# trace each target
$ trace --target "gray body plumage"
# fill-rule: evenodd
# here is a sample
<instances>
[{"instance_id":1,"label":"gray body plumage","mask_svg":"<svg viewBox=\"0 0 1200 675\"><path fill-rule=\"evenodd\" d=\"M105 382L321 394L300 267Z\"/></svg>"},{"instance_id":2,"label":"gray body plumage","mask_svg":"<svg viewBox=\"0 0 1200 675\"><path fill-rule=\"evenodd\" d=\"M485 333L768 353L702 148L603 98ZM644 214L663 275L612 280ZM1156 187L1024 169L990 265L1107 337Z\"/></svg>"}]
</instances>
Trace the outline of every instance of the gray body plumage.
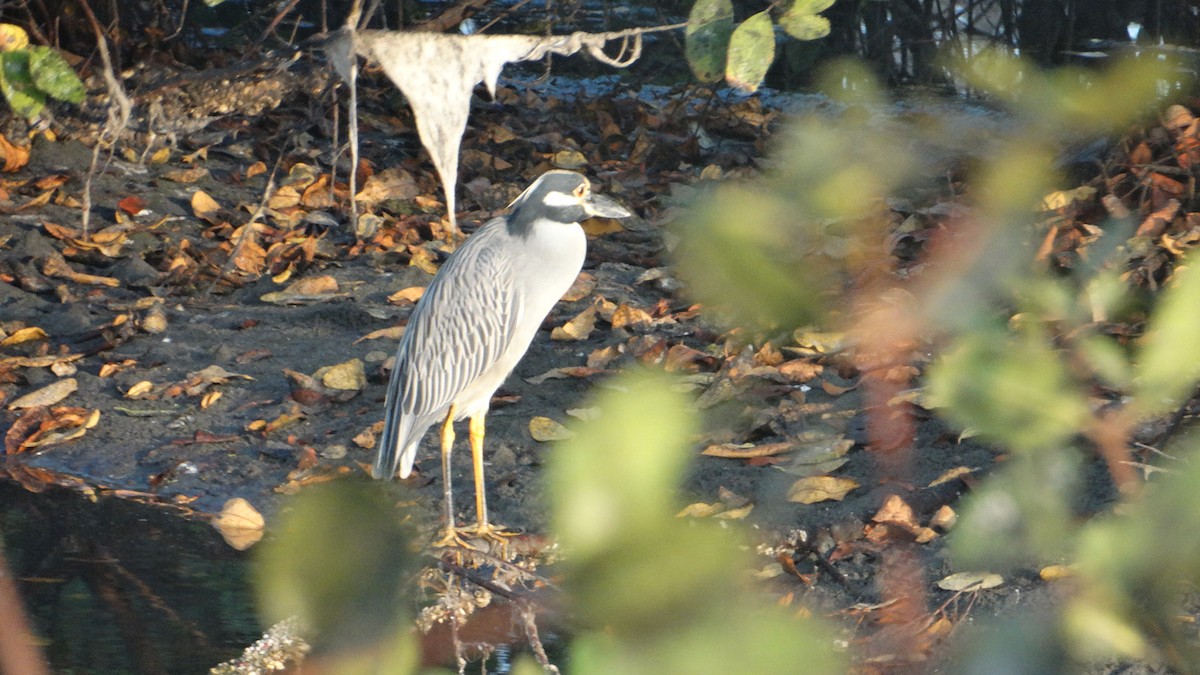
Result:
<instances>
[{"instance_id":1,"label":"gray body plumage","mask_svg":"<svg viewBox=\"0 0 1200 675\"><path fill-rule=\"evenodd\" d=\"M444 264L413 311L398 350L388 389L384 428L372 474L379 479L410 475L419 443L431 425L442 421L453 405L456 419L485 415L493 395L525 353L545 317L577 277L586 256L586 237L578 221L595 214L608 215L626 211L603 197L589 197L584 177L568 172L552 172L543 176L514 202L514 210L509 216L496 218L481 226ZM545 200L547 178L561 181L573 176L584 185L581 198L589 206L603 202L610 211L586 211L576 203L574 212L562 206L560 192L549 199L550 208L543 202L529 203L535 197Z\"/></svg>"}]
</instances>

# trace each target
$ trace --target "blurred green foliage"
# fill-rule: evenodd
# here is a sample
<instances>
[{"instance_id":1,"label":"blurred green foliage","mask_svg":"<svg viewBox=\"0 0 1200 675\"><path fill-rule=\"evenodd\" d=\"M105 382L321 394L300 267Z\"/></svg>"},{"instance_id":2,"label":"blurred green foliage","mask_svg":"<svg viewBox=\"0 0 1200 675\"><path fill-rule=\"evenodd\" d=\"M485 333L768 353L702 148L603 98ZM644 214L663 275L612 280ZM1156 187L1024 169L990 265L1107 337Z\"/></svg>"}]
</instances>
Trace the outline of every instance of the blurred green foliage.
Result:
<instances>
[{"instance_id":1,"label":"blurred green foliage","mask_svg":"<svg viewBox=\"0 0 1200 675\"><path fill-rule=\"evenodd\" d=\"M556 533L564 551L565 584L573 606L588 627L572 641L571 673L758 673L789 672L802 662L807 673L845 672L844 658L834 653L831 633L817 621L791 618L739 584L739 574L749 567L739 535L714 523L693 523L674 517L679 508L676 486L692 452L689 440L699 424L687 398L670 390L670 380L659 374L631 372L622 376L594 402L603 413L555 453L547 474Z\"/></svg>"},{"instance_id":2,"label":"blurred green foliage","mask_svg":"<svg viewBox=\"0 0 1200 675\"><path fill-rule=\"evenodd\" d=\"M410 672L416 661L416 639L409 633L416 607L417 574L420 548L425 543L411 526L401 525L392 501L373 483L346 480L307 488L282 515L275 536L258 547L254 571L261 612L270 625L295 616L315 650L354 655L379 642L383 647L371 655L376 661L389 653L398 669L363 672ZM348 672L357 672L352 658L344 663Z\"/></svg>"},{"instance_id":3,"label":"blurred green foliage","mask_svg":"<svg viewBox=\"0 0 1200 675\"><path fill-rule=\"evenodd\" d=\"M968 151L981 159L967 180L969 211L928 255L928 267L915 282L899 285L913 294L910 310L924 337L938 340L938 357L927 373L927 403L960 428L1012 453L966 501L961 519L949 539L959 569L1012 570L1071 560L1081 569L1078 593L1059 610L996 620L984 631L966 631L957 663L969 672L1049 672L1075 660L1122 657L1158 657L1186 670L1199 661L1178 620L1184 589L1200 583L1200 533L1184 524L1200 519L1196 470L1176 465L1120 514L1080 521L1076 511L1085 465L1098 461L1086 440L1099 432L1129 434L1133 421L1173 411L1193 394L1200 374L1200 277L1189 258L1179 262L1169 285L1149 307L1137 303L1121 275L1132 256L1126 242L1136 223L1109 220L1074 269L1050 271L1035 255L1050 216L1042 202L1053 190L1069 188L1055 166L1058 152L1072 142L1116 131L1159 111L1164 93L1180 87L1172 63L1155 58L1126 59L1102 70L1066 69L1045 73L1016 58L990 52L957 64L963 82L1007 107L1012 132L973 148L947 125L899 123L888 115L878 88L855 67L832 72L825 79L846 106L838 119L804 115L784 134L768 172L753 184L723 185L680 226L680 270L696 298L737 326L749 323L766 332L838 317L828 309L852 307L857 289L847 281L885 255L880 246L896 223L871 216L890 197L928 198L932 188L921 180L945 156ZM1128 345L1102 327L1107 320L1139 325L1147 313L1145 336ZM1120 391L1126 398L1102 409L1091 396L1097 382ZM849 316L842 326L853 334L862 316Z\"/></svg>"}]
</instances>

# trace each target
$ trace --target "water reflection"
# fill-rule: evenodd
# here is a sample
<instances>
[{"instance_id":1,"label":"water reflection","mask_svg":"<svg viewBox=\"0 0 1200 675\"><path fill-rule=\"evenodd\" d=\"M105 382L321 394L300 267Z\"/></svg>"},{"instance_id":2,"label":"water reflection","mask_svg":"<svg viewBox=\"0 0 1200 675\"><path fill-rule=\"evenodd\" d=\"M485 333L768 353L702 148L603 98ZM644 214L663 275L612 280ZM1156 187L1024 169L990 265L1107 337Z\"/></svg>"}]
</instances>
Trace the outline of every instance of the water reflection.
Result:
<instances>
[{"instance_id":1,"label":"water reflection","mask_svg":"<svg viewBox=\"0 0 1200 675\"><path fill-rule=\"evenodd\" d=\"M35 632L55 672L94 673L206 673L210 667L237 655L262 632L254 613L246 568L247 556L225 546L216 532L203 523L187 521L158 508L106 497L94 503L77 494L63 491L34 494L10 483L0 483L0 534Z\"/></svg>"}]
</instances>

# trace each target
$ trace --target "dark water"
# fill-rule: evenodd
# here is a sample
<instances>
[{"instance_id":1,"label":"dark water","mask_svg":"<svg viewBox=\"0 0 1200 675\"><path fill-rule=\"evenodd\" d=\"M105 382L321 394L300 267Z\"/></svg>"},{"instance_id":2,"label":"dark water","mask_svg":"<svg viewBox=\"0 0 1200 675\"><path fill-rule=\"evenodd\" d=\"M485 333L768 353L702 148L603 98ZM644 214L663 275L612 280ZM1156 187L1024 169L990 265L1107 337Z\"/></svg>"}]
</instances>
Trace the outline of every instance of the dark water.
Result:
<instances>
[{"instance_id":1,"label":"dark water","mask_svg":"<svg viewBox=\"0 0 1200 675\"><path fill-rule=\"evenodd\" d=\"M156 507L105 497L94 503L79 494L64 492L32 493L4 481L0 485L0 528L8 561L17 580L35 633L55 673L205 673L213 666L240 654L262 631L255 616L248 578L248 556L230 549L208 524L189 521Z\"/></svg>"}]
</instances>

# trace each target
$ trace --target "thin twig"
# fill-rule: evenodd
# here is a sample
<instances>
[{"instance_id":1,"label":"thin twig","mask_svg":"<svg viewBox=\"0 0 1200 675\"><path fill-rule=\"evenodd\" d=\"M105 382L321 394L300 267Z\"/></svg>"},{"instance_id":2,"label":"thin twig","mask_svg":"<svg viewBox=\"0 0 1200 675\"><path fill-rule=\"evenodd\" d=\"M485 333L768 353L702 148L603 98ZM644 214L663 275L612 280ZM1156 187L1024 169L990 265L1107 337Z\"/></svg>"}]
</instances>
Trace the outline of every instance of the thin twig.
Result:
<instances>
[{"instance_id":1,"label":"thin twig","mask_svg":"<svg viewBox=\"0 0 1200 675\"><path fill-rule=\"evenodd\" d=\"M110 151L110 159L115 150L115 141L128 127L132 112L132 104L117 77L107 45L107 39L104 32L86 0L80 0L80 4L96 36L97 46L104 68L103 73L110 97L110 102L106 123L96 142L88 175L86 179L82 199L81 231L85 242L89 237L92 200L92 181L97 169L99 158L99 147L108 143Z\"/></svg>"}]
</instances>

